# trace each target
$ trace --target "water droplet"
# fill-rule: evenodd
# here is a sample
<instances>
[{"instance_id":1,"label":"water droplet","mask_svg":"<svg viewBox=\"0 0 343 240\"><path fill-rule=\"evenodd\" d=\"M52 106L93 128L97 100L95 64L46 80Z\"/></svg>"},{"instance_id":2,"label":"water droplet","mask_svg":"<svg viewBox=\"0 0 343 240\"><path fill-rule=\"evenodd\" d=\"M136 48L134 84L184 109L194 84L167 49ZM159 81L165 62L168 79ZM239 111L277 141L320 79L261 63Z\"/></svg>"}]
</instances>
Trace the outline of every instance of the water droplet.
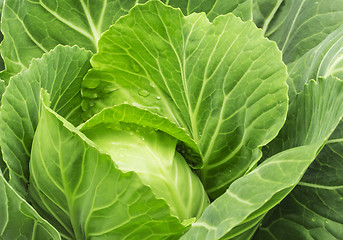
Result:
<instances>
[{"instance_id":1,"label":"water droplet","mask_svg":"<svg viewBox=\"0 0 343 240\"><path fill-rule=\"evenodd\" d=\"M145 140L143 136L142 138L143 142Z\"/></svg>"},{"instance_id":2,"label":"water droplet","mask_svg":"<svg viewBox=\"0 0 343 240\"><path fill-rule=\"evenodd\" d=\"M325 223L328 224L329 222L329 220L325 220Z\"/></svg>"},{"instance_id":3,"label":"water droplet","mask_svg":"<svg viewBox=\"0 0 343 240\"><path fill-rule=\"evenodd\" d=\"M157 95L156 99L159 100L162 98L158 96Z\"/></svg>"},{"instance_id":4,"label":"water droplet","mask_svg":"<svg viewBox=\"0 0 343 240\"><path fill-rule=\"evenodd\" d=\"M89 103L87 100L83 100L81 104L82 109L85 111L89 110L89 106L90 108Z\"/></svg>"},{"instance_id":5,"label":"water droplet","mask_svg":"<svg viewBox=\"0 0 343 240\"><path fill-rule=\"evenodd\" d=\"M85 78L82 83L82 87L93 89L99 86L100 84L100 79L96 78L88 77L89 78ZM91 74L90 75L91 77Z\"/></svg>"},{"instance_id":6,"label":"water droplet","mask_svg":"<svg viewBox=\"0 0 343 240\"><path fill-rule=\"evenodd\" d=\"M313 216L312 221L315 222L316 220L315 216L314 218Z\"/></svg>"},{"instance_id":7,"label":"water droplet","mask_svg":"<svg viewBox=\"0 0 343 240\"><path fill-rule=\"evenodd\" d=\"M133 71L135 72L139 72L141 69L139 65L133 60L131 58L130 63L130 65Z\"/></svg>"},{"instance_id":8,"label":"water droplet","mask_svg":"<svg viewBox=\"0 0 343 240\"><path fill-rule=\"evenodd\" d=\"M146 97L150 95L150 94L151 93L146 90L142 89L138 91L138 94L143 97Z\"/></svg>"},{"instance_id":9,"label":"water droplet","mask_svg":"<svg viewBox=\"0 0 343 240\"><path fill-rule=\"evenodd\" d=\"M153 89L154 88L157 86L152 82L151 81L150 85Z\"/></svg>"},{"instance_id":10,"label":"water droplet","mask_svg":"<svg viewBox=\"0 0 343 240\"><path fill-rule=\"evenodd\" d=\"M131 135L134 135L134 133L135 132L131 131L130 130L129 135L133 136Z\"/></svg>"},{"instance_id":11,"label":"water droplet","mask_svg":"<svg viewBox=\"0 0 343 240\"><path fill-rule=\"evenodd\" d=\"M110 93L116 91L118 91L120 89L116 86L108 86L104 88L104 92L106 93Z\"/></svg>"},{"instance_id":12,"label":"water droplet","mask_svg":"<svg viewBox=\"0 0 343 240\"><path fill-rule=\"evenodd\" d=\"M89 104L90 107L93 107L95 105L94 101L90 101Z\"/></svg>"}]
</instances>

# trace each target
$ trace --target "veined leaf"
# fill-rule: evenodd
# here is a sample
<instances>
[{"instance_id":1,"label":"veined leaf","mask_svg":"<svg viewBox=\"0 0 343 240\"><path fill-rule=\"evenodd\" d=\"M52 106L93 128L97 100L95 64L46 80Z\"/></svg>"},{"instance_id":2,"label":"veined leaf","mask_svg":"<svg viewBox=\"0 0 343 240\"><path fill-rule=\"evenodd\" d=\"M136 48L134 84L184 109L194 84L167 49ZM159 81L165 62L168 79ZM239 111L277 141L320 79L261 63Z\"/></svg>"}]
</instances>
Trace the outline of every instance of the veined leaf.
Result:
<instances>
[{"instance_id":1,"label":"veined leaf","mask_svg":"<svg viewBox=\"0 0 343 240\"><path fill-rule=\"evenodd\" d=\"M289 94L291 103L294 99L294 95L300 93L304 89L304 85L311 79L318 80L319 77L323 77L325 78L331 75L335 76L343 80L343 26L342 26L336 30L326 37L319 45L308 52L303 56L297 60L293 63L289 64L288 68L289 72L289 77L287 81L290 88Z\"/></svg>"},{"instance_id":2,"label":"veined leaf","mask_svg":"<svg viewBox=\"0 0 343 240\"><path fill-rule=\"evenodd\" d=\"M343 115L343 105L341 104L343 100L343 81L337 78L331 76L327 78L319 78L317 82L311 80L305 87L302 93L298 94L293 102L290 106L289 112L284 126L277 137L269 144L265 147L264 152L265 156L272 156L281 151L291 148L319 142L325 143L339 123Z\"/></svg>"},{"instance_id":3,"label":"veined leaf","mask_svg":"<svg viewBox=\"0 0 343 240\"><path fill-rule=\"evenodd\" d=\"M197 175L191 171L184 158L176 151L177 147L178 137L185 137L187 141L190 137L185 135L183 131L172 124L167 119L163 122L160 117L147 111L144 111L128 105L120 105L115 107L105 109L87 121L80 130L83 133L96 144L98 148L110 155L121 171L135 171L145 185L148 185L156 196L165 200L168 204L171 210L171 214L178 217L182 221L200 217L200 216L209 203L208 197ZM174 135L165 134L169 132ZM149 113L150 115L144 116Z\"/></svg>"},{"instance_id":4,"label":"veined leaf","mask_svg":"<svg viewBox=\"0 0 343 240\"><path fill-rule=\"evenodd\" d=\"M134 239L138 237L142 239L165 239L172 236L181 234L186 228L177 218L170 215L170 209L164 200L157 199L149 187L145 186L134 172L123 172L118 169L109 155L102 153L96 148L94 143L89 140L71 124L43 104L42 112L34 139L30 164L30 195L33 200L33 205L41 215L54 225L65 239L88 239L92 238L109 239Z\"/></svg>"},{"instance_id":5,"label":"veined leaf","mask_svg":"<svg viewBox=\"0 0 343 240\"><path fill-rule=\"evenodd\" d=\"M281 60L281 56L275 44L263 38L262 33L250 22L244 22L231 14L218 17L211 24L204 14L194 14L184 17L180 10L174 9L156 1L151 1L143 5L138 5L131 10L129 14L116 22L100 39L98 52L91 60L93 68L83 80L83 107L86 112L86 118L100 111L104 108L122 104L129 104L152 112L168 119L186 131L200 147L201 152L204 157L204 168L200 170L200 175L208 193L214 198L222 194L232 181L243 175L262 156L259 148L273 139L283 124L287 109L287 87L285 83L286 75L285 67Z\"/></svg>"},{"instance_id":6,"label":"veined leaf","mask_svg":"<svg viewBox=\"0 0 343 240\"><path fill-rule=\"evenodd\" d=\"M266 240L271 239L286 240L290 239L309 240L319 239L332 240L341 239L343 232L343 175L342 171L343 167L343 145L342 143L343 129L342 121L314 162L309 168L299 184L283 202L273 210L272 214L268 214L261 227L254 239Z\"/></svg>"},{"instance_id":7,"label":"veined leaf","mask_svg":"<svg viewBox=\"0 0 343 240\"><path fill-rule=\"evenodd\" d=\"M100 37L100 34L104 31L120 17L128 12L129 9L136 4L140 0L99 0L91 1L79 0L75 1L65 0L52 1L48 0L6 0L3 11L3 19L1 25L1 29L4 35L4 40L1 46L1 53L5 61L6 70L3 76L8 80L9 76L15 75L22 69L27 68L33 58L38 58L55 47L59 44L68 45L77 45L81 47L95 52L97 48L97 43Z\"/></svg>"},{"instance_id":8,"label":"veined leaf","mask_svg":"<svg viewBox=\"0 0 343 240\"><path fill-rule=\"evenodd\" d=\"M153 113L128 104L122 104L110 108L106 108L99 113L95 115L85 123L81 125L79 129L83 132L93 128L98 125L105 124L114 125L124 123L139 125L152 128L156 130L160 130L166 133L179 140L178 144L177 149L181 154L189 163L193 168L198 168L202 167L202 156L200 150L198 146L190 136L182 128L178 127L175 123L171 122L167 119Z\"/></svg>"},{"instance_id":9,"label":"veined leaf","mask_svg":"<svg viewBox=\"0 0 343 240\"><path fill-rule=\"evenodd\" d=\"M273 19L278 11L278 10L282 4L286 4L284 0L253 0L253 20L258 27L262 29L264 33L266 32L270 23Z\"/></svg>"},{"instance_id":10,"label":"veined leaf","mask_svg":"<svg viewBox=\"0 0 343 240\"><path fill-rule=\"evenodd\" d=\"M146 0L97 0L93 1L79 0L74 1L68 0L59 0L55 1L45 0L7 0L4 6L3 19L1 29L4 34L4 40L1 46L1 53L6 63L6 71L2 72L2 77L7 80L21 70L27 68L32 59L41 57L44 53L49 51L59 44L66 45L77 45L83 48L96 52L98 41L102 32L104 31L120 17L128 13L129 9L138 3L146 2ZM194 12L204 12L208 13L210 19L214 19L218 15L232 12L246 20L251 18L252 7L251 0L238 0L234 1L218 0L192 0L184 1L179 0L175 1L163 0L167 3L175 7L180 7L187 14Z\"/></svg>"},{"instance_id":11,"label":"veined leaf","mask_svg":"<svg viewBox=\"0 0 343 240\"><path fill-rule=\"evenodd\" d=\"M40 110L39 99L41 87L51 94L51 107L57 112L73 123L77 125L81 123L81 98L80 87L82 78L90 67L89 61L90 57L90 52L76 47L65 47L59 46L41 58L33 61L29 69L24 71L12 78L8 86L2 99L2 106L0 112L0 127L1 133L0 137L4 160L7 164L10 178L9 182L13 187L21 196L25 197L27 193L27 186L29 175L29 171L28 167L30 156L32 142L35 130L37 126Z\"/></svg>"},{"instance_id":12,"label":"veined leaf","mask_svg":"<svg viewBox=\"0 0 343 240\"><path fill-rule=\"evenodd\" d=\"M339 174L336 171L340 168L340 164L337 159L341 146L338 142L337 148L333 149L331 144L325 147L316 160L311 166L300 183L282 203L274 210L266 216L261 229L254 238L266 240L276 238L281 240L286 239L340 239L336 237L341 235L343 229L340 220L341 216L338 212L342 209L335 205L342 203ZM288 118L278 137L267 146L266 155L273 155L275 152L292 147L317 142L325 143L335 129L342 118L343 114L343 108L342 104L343 98L343 81L337 78L331 76L326 78L318 78L317 82L311 79L300 94L296 95L295 99L290 107Z\"/></svg>"},{"instance_id":13,"label":"veined leaf","mask_svg":"<svg viewBox=\"0 0 343 240\"><path fill-rule=\"evenodd\" d=\"M294 61L316 46L326 38L330 33L339 28L343 20L343 2L340 0L333 0L329 1L325 0L285 0L277 2L273 1L274 8L268 16L264 24L268 24L267 26L263 26L265 34L268 38L276 42L283 53L283 59L286 64ZM266 0L257 0L257 4L264 4Z\"/></svg>"},{"instance_id":14,"label":"veined leaf","mask_svg":"<svg viewBox=\"0 0 343 240\"><path fill-rule=\"evenodd\" d=\"M36 211L23 199L17 194L7 182L1 174L0 175L0 235L1 240L34 239L60 240L61 238L59 234L48 222L38 215Z\"/></svg>"},{"instance_id":15,"label":"veined leaf","mask_svg":"<svg viewBox=\"0 0 343 240\"><path fill-rule=\"evenodd\" d=\"M314 159L321 144L313 144L292 149L282 152L272 157L264 162L250 173L236 180L223 195L216 199L205 211L202 216L181 239L205 239L209 240L218 239L235 239L246 232L248 236L251 236L251 229L255 230L256 226L264 215L284 198L298 182L310 164Z\"/></svg>"}]
</instances>

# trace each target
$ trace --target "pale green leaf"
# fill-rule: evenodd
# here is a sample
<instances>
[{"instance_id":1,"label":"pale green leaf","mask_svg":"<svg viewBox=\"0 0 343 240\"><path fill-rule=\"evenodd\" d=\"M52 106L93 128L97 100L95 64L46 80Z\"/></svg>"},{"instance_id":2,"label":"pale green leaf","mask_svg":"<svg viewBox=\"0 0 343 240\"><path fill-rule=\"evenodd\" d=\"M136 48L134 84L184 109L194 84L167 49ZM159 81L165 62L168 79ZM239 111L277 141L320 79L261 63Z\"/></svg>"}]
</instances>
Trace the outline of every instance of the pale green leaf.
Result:
<instances>
[{"instance_id":1,"label":"pale green leaf","mask_svg":"<svg viewBox=\"0 0 343 240\"><path fill-rule=\"evenodd\" d=\"M151 1L146 4L134 7L129 14L116 22L100 39L98 52L92 59L93 69L88 73L83 82L83 108L86 112L86 118L100 111L104 108L122 104L129 104L168 118L172 122L186 131L200 147L201 152L204 157L204 168L200 170L200 175L208 193L214 198L222 194L232 181L243 175L262 156L259 148L273 139L283 124L287 108L287 91L285 67L281 60L281 55L275 44L265 39L252 22L245 22L231 14L218 17L211 24L204 14L193 14L186 17L178 10L167 6L157 1Z\"/></svg>"},{"instance_id":2,"label":"pale green leaf","mask_svg":"<svg viewBox=\"0 0 343 240\"><path fill-rule=\"evenodd\" d=\"M202 167L202 157L198 146L190 136L181 128L167 119L160 116L149 111L144 110L134 106L126 104L115 106L110 108L106 108L99 113L95 115L81 126L81 131L85 131L94 127L100 124L109 124L113 125L121 123L135 124L143 126L147 126L167 133L180 141L177 146L177 149L193 168L198 168Z\"/></svg>"},{"instance_id":3,"label":"pale green leaf","mask_svg":"<svg viewBox=\"0 0 343 240\"><path fill-rule=\"evenodd\" d=\"M0 235L0 239L5 240L33 239L60 240L61 238L58 232L45 220L23 199L19 196L7 182L0 173L0 176Z\"/></svg>"},{"instance_id":4,"label":"pale green leaf","mask_svg":"<svg viewBox=\"0 0 343 240\"><path fill-rule=\"evenodd\" d=\"M188 166L186 160L176 151L178 139L155 128L154 123L159 123L158 127L173 133L177 137L185 132L179 130L167 120L165 122L161 121L157 115L151 114L146 118L144 118L148 112L137 109L129 105L121 105L116 107L106 109L101 112L86 122L80 130L90 139L96 144L98 148L109 154L118 166L120 170L136 172L144 184L150 186L153 192L157 197L165 200L171 209L171 214L178 217L182 221L200 217L209 202L207 195L198 177ZM132 121L125 121L128 119Z\"/></svg>"},{"instance_id":5,"label":"pale green leaf","mask_svg":"<svg viewBox=\"0 0 343 240\"><path fill-rule=\"evenodd\" d=\"M77 47L65 47L59 46L52 51L46 54L40 59L34 60L28 69L22 72L11 79L9 84L2 99L2 106L0 112L1 147L3 152L3 157L9 169L10 183L22 196L26 196L29 173L28 167L30 156L32 140L38 123L39 113L40 108L39 99L41 87L51 94L51 107L57 112L66 118L72 123L77 125L81 123L81 96L80 89L81 81L86 72L90 67L89 60L91 53Z\"/></svg>"},{"instance_id":6,"label":"pale green leaf","mask_svg":"<svg viewBox=\"0 0 343 240\"><path fill-rule=\"evenodd\" d=\"M102 153L96 148L94 143L89 140L71 124L44 105L34 139L30 164L30 184L29 191L33 201L33 205L39 213L56 227L65 239L136 239L139 235L139 239L165 239L170 236L181 234L186 228L178 219L170 215L170 209L164 200L157 199L148 186L144 186L135 172L123 172L118 169L109 155Z\"/></svg>"}]
</instances>

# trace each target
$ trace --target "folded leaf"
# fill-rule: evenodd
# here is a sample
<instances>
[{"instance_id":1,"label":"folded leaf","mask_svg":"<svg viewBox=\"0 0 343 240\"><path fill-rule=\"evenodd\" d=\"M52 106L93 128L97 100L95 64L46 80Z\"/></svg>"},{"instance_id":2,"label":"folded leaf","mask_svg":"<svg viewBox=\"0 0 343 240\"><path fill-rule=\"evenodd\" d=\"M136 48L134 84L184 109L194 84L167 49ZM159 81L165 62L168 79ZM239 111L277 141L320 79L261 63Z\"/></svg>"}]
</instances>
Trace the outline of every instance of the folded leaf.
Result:
<instances>
[{"instance_id":1,"label":"folded leaf","mask_svg":"<svg viewBox=\"0 0 343 240\"><path fill-rule=\"evenodd\" d=\"M171 213L182 221L200 217L209 202L207 195L197 175L192 172L184 158L176 151L177 137L188 137L183 135L184 131L180 131L167 120L163 123L157 115L151 114L147 118L141 117L149 112L140 110L129 105L121 105L113 108L107 108L87 121L80 130L90 139L96 144L99 149L111 155L112 159L122 171L131 171L136 172L144 184L150 186L153 192L157 197L165 200L171 209ZM129 119L132 121L123 121L120 119ZM165 133L167 132L174 133L174 136ZM155 121L162 125L154 125ZM166 132L159 131L166 128Z\"/></svg>"},{"instance_id":2,"label":"folded leaf","mask_svg":"<svg viewBox=\"0 0 343 240\"><path fill-rule=\"evenodd\" d=\"M10 82L2 99L2 106L0 112L1 147L3 152L3 158L9 169L10 180L9 182L18 193L24 197L27 195L27 186L29 175L29 171L28 167L33 137L37 125L40 112L40 107L39 100L41 87L46 90L51 94L51 107L57 112L74 124L81 124L81 98L80 87L82 78L90 67L89 60L90 56L90 52L76 47L67 47L59 46L52 51L46 54L40 59L34 60L28 69L13 77Z\"/></svg>"},{"instance_id":3,"label":"folded leaf","mask_svg":"<svg viewBox=\"0 0 343 240\"><path fill-rule=\"evenodd\" d=\"M180 141L178 144L177 149L193 168L198 168L202 167L202 158L201 153L198 146L190 136L181 128L167 119L160 116L149 111L144 110L134 106L126 104L122 104L111 108L106 108L99 113L95 115L81 126L80 127L80 131L86 131L98 125L103 124L107 124L114 125L124 123L139 125L146 127L150 127L156 130L160 130L172 136Z\"/></svg>"},{"instance_id":4,"label":"folded leaf","mask_svg":"<svg viewBox=\"0 0 343 240\"><path fill-rule=\"evenodd\" d=\"M118 169L109 155L100 152L93 143L68 122L44 105L42 111L32 147L32 154L30 164L30 194L33 200L33 205L39 213L56 227L65 239L88 239L92 238L111 239L134 239L137 235L141 239L164 239L168 237L181 234L186 228L177 218L170 215L170 209L164 200L157 199L148 186L144 186L135 172L123 172Z\"/></svg>"},{"instance_id":5,"label":"folded leaf","mask_svg":"<svg viewBox=\"0 0 343 240\"><path fill-rule=\"evenodd\" d=\"M0 174L0 220L0 238L3 240L32 239L39 239L60 240L61 238L58 232L31 207L25 200L20 197Z\"/></svg>"},{"instance_id":6,"label":"folded leaf","mask_svg":"<svg viewBox=\"0 0 343 240\"><path fill-rule=\"evenodd\" d=\"M143 5L138 5L131 10L129 14L116 22L100 39L98 52L91 60L93 68L83 80L83 108L86 112L85 119L107 107L123 104L129 104L164 117L186 131L198 145L204 158L204 166L200 171L200 176L211 199L219 196L236 179L244 174L262 156L259 148L273 139L283 124L287 109L287 91L285 67L281 60L281 55L275 44L263 38L262 33L250 22L243 22L232 14L218 17L211 24L204 14L195 14L185 17L180 10L169 7L158 1L151 1Z\"/></svg>"}]
</instances>

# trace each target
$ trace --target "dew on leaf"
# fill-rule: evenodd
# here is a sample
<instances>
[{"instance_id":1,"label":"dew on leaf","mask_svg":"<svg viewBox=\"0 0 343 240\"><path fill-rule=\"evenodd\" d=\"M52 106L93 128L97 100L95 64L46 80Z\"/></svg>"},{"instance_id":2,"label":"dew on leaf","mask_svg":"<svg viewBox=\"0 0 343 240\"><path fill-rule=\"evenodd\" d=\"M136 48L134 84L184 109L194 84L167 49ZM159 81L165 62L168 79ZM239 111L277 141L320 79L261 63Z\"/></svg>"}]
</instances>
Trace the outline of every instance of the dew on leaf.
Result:
<instances>
[{"instance_id":1,"label":"dew on leaf","mask_svg":"<svg viewBox=\"0 0 343 240\"><path fill-rule=\"evenodd\" d=\"M150 94L150 92L146 90L142 89L138 91L138 94L143 97L148 97Z\"/></svg>"}]
</instances>

